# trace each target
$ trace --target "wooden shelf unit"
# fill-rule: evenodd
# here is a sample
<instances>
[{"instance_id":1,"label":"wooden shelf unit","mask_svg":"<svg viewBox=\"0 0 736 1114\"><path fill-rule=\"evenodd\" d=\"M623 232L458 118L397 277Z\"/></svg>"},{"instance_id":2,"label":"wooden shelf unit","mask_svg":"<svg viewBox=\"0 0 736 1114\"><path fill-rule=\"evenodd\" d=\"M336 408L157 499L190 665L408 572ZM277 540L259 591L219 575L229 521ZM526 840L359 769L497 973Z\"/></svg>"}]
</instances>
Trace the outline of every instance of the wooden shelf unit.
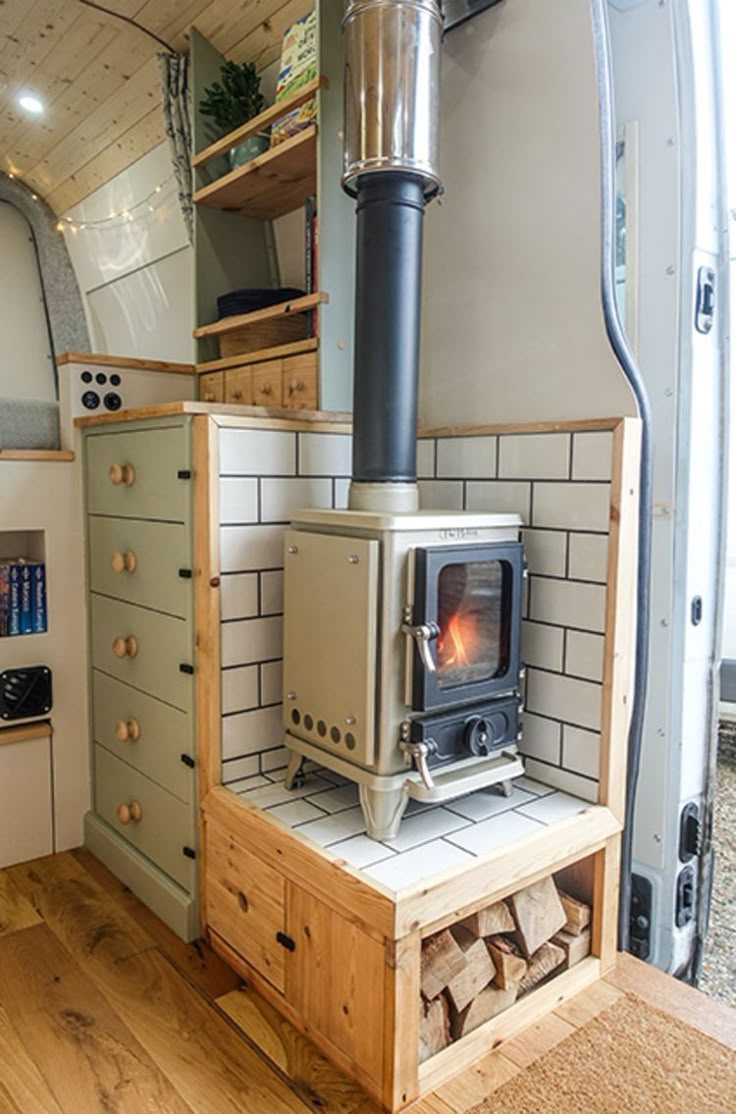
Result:
<instances>
[{"instance_id":1,"label":"wooden shelf unit","mask_svg":"<svg viewBox=\"0 0 736 1114\"><path fill-rule=\"evenodd\" d=\"M193 332L193 336L197 339L209 337L215 337L275 318L290 316L317 308L321 304L329 303L329 296L323 292L317 292L261 309L245 314L234 315L197 328Z\"/></svg>"},{"instance_id":2,"label":"wooden shelf unit","mask_svg":"<svg viewBox=\"0 0 736 1114\"><path fill-rule=\"evenodd\" d=\"M196 191L193 197L194 203L265 220L273 220L300 207L308 197L316 193L317 157L317 129L314 124L208 185Z\"/></svg>"}]
</instances>

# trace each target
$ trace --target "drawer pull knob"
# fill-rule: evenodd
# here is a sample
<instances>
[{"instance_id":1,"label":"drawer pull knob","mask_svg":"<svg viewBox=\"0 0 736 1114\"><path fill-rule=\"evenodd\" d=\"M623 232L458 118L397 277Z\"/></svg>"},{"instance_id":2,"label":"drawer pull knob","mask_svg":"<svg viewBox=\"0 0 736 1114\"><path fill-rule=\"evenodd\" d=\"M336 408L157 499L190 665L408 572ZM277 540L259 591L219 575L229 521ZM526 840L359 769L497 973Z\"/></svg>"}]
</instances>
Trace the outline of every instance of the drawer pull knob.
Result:
<instances>
[{"instance_id":1,"label":"drawer pull knob","mask_svg":"<svg viewBox=\"0 0 736 1114\"><path fill-rule=\"evenodd\" d=\"M247 913L249 910L249 902L247 897L242 891L238 891L237 898L238 904L242 912Z\"/></svg>"},{"instance_id":2,"label":"drawer pull knob","mask_svg":"<svg viewBox=\"0 0 736 1114\"><path fill-rule=\"evenodd\" d=\"M123 484L129 487L135 482L135 469L133 465L127 464L122 465L118 464L112 464L109 469L108 474L110 482L116 486Z\"/></svg>"},{"instance_id":3,"label":"drawer pull knob","mask_svg":"<svg viewBox=\"0 0 736 1114\"><path fill-rule=\"evenodd\" d=\"M140 737L140 726L138 722L134 717L129 720L121 720L117 721L115 731L116 737L120 743L124 743L128 741L137 741Z\"/></svg>"},{"instance_id":4,"label":"drawer pull knob","mask_svg":"<svg viewBox=\"0 0 736 1114\"><path fill-rule=\"evenodd\" d=\"M299 392L304 390L304 384L303 380L299 379L292 379L289 384L289 394Z\"/></svg>"},{"instance_id":5,"label":"drawer pull knob","mask_svg":"<svg viewBox=\"0 0 736 1114\"><path fill-rule=\"evenodd\" d=\"M134 800L128 804L124 803L119 804L116 811L117 819L121 824L126 825L132 822L137 823L141 820L142 814L141 804L138 801Z\"/></svg>"},{"instance_id":6,"label":"drawer pull knob","mask_svg":"<svg viewBox=\"0 0 736 1114\"><path fill-rule=\"evenodd\" d=\"M236 389L238 390L233 390L232 394L233 400L238 401L242 400L243 395L242 390Z\"/></svg>"},{"instance_id":7,"label":"drawer pull knob","mask_svg":"<svg viewBox=\"0 0 736 1114\"><path fill-rule=\"evenodd\" d=\"M213 392L206 392L204 395L204 401L210 403L215 401L215 396Z\"/></svg>"},{"instance_id":8,"label":"drawer pull knob","mask_svg":"<svg viewBox=\"0 0 736 1114\"><path fill-rule=\"evenodd\" d=\"M268 383L264 383L259 386L259 393L265 395L271 395L273 392L272 384Z\"/></svg>"},{"instance_id":9,"label":"drawer pull knob","mask_svg":"<svg viewBox=\"0 0 736 1114\"><path fill-rule=\"evenodd\" d=\"M136 570L137 564L137 557L133 551L128 551L124 553L117 551L113 554L111 563L113 571L117 574L121 574L125 572L132 574Z\"/></svg>"},{"instance_id":10,"label":"drawer pull knob","mask_svg":"<svg viewBox=\"0 0 736 1114\"><path fill-rule=\"evenodd\" d=\"M112 647L114 655L121 660L127 656L132 658L136 656L138 652L138 646L137 639L132 635L127 637L119 637L114 640Z\"/></svg>"}]
</instances>

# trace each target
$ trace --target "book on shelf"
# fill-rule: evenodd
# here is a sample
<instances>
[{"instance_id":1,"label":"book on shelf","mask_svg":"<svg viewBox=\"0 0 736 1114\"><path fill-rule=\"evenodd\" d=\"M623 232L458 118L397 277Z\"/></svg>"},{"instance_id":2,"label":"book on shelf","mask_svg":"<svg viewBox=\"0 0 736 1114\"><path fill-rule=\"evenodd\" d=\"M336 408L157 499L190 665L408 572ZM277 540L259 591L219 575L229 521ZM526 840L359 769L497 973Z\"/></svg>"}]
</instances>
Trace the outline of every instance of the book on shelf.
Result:
<instances>
[{"instance_id":1,"label":"book on shelf","mask_svg":"<svg viewBox=\"0 0 736 1114\"><path fill-rule=\"evenodd\" d=\"M0 559L0 637L20 636L35 633L45 633L47 629L46 576L44 562L22 557Z\"/></svg>"},{"instance_id":2,"label":"book on shelf","mask_svg":"<svg viewBox=\"0 0 736 1114\"><path fill-rule=\"evenodd\" d=\"M319 288L317 261L318 218L315 196L309 196L305 202L305 287L308 294L316 292ZM312 311L308 316L308 335L317 337L318 333L318 315L316 311Z\"/></svg>"},{"instance_id":3,"label":"book on shelf","mask_svg":"<svg viewBox=\"0 0 736 1114\"><path fill-rule=\"evenodd\" d=\"M317 24L316 11L312 11L287 28L284 34L275 99L276 103L296 93L317 76ZM315 122L317 115L316 99L312 98L308 102L289 112L275 122L271 131L271 148Z\"/></svg>"}]
</instances>

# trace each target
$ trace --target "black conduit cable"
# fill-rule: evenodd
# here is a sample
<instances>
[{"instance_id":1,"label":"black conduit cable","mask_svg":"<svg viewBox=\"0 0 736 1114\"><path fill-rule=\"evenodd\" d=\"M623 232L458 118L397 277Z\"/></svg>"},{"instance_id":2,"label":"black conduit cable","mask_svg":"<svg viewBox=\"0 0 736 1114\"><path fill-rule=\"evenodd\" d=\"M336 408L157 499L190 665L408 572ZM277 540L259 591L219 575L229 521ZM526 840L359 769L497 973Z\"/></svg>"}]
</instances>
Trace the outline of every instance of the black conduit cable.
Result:
<instances>
[{"instance_id":1,"label":"black conduit cable","mask_svg":"<svg viewBox=\"0 0 736 1114\"><path fill-rule=\"evenodd\" d=\"M616 144L615 115L605 0L591 0L599 96L599 113L601 137L601 203L602 259L601 292L607 333L610 343L635 396L642 424L640 480L638 579L637 583L636 650L634 676L634 690L629 727L625 814L621 853L621 882L619 916L619 948L629 951L633 852L633 827L642 745L647 692L650 621L650 589L652 562L652 520L653 474L652 423L648 393L620 320L615 294L615 156Z\"/></svg>"}]
</instances>

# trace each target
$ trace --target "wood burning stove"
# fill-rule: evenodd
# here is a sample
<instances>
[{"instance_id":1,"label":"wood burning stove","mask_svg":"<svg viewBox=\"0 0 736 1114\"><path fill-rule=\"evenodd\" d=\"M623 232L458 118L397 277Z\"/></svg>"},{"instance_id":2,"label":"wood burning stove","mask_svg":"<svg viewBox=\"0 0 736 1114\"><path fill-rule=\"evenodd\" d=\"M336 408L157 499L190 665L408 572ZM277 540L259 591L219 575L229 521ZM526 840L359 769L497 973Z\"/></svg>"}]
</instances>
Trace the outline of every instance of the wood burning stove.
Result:
<instances>
[{"instance_id":1,"label":"wood burning stove","mask_svg":"<svg viewBox=\"0 0 736 1114\"><path fill-rule=\"evenodd\" d=\"M448 512L380 513L305 510L287 533L285 564L284 699L286 744L293 752L286 783L293 787L306 757L357 781L369 836L393 838L409 799L438 803L482 787L499 784L508 792L511 778L523 772L517 752L521 700L519 651L523 565L518 516Z\"/></svg>"},{"instance_id":2,"label":"wood burning stove","mask_svg":"<svg viewBox=\"0 0 736 1114\"><path fill-rule=\"evenodd\" d=\"M287 534L285 570L284 709L287 747L292 751L286 785L294 786L308 757L358 782L368 835L380 839L394 837L409 799L440 802L495 783L510 791L510 779L524 771L518 757L522 559L517 515L419 513L416 477L416 441L423 218L426 204L441 188L437 162L439 79L442 21L438 0L348 0L345 17L345 135L343 188L356 199L357 232L354 361L353 471L348 512L301 512Z\"/></svg>"}]
</instances>

